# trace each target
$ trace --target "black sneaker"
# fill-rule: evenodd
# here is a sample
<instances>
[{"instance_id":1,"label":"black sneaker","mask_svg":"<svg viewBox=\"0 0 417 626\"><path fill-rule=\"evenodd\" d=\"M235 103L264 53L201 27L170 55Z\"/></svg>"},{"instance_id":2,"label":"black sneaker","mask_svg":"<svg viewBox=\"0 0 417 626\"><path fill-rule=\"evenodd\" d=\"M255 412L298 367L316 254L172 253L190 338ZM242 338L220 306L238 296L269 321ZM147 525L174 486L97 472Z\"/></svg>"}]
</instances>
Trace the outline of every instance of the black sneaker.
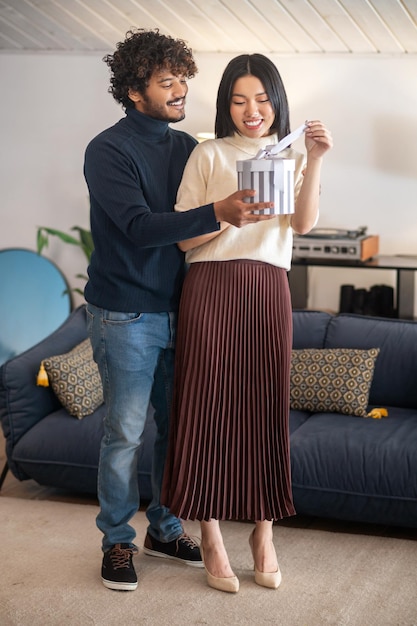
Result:
<instances>
[{"instance_id":1,"label":"black sneaker","mask_svg":"<svg viewBox=\"0 0 417 626\"><path fill-rule=\"evenodd\" d=\"M204 565L198 544L190 537L184 533L174 540L170 542L165 543L157 540L147 533L144 544L143 550L145 554L153 556L171 559L196 567L204 567Z\"/></svg>"},{"instance_id":2,"label":"black sneaker","mask_svg":"<svg viewBox=\"0 0 417 626\"><path fill-rule=\"evenodd\" d=\"M135 590L138 584L137 577L132 561L133 555L137 553L137 548L127 543L113 545L113 547L104 553L102 564L102 581L105 587L115 590L122 590L126 591Z\"/></svg>"}]
</instances>

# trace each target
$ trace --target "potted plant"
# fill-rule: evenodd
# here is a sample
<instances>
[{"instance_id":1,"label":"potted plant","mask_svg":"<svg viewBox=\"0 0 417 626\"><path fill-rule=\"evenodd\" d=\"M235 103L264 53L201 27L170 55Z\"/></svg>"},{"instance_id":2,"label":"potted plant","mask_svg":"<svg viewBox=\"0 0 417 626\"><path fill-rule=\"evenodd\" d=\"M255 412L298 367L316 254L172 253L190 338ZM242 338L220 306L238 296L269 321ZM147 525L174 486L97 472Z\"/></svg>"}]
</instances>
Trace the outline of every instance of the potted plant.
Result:
<instances>
[{"instance_id":1,"label":"potted plant","mask_svg":"<svg viewBox=\"0 0 417 626\"><path fill-rule=\"evenodd\" d=\"M78 226L75 226L70 229L76 232L77 236L71 235L62 231L46 227L39 227L37 233L37 250L38 254L42 254L42 252L49 244L49 236L55 236L65 243L80 247L89 263L94 247L92 237L90 231ZM87 276L78 273L76 277L87 281ZM83 291L78 288L74 288L71 290L83 295Z\"/></svg>"}]
</instances>

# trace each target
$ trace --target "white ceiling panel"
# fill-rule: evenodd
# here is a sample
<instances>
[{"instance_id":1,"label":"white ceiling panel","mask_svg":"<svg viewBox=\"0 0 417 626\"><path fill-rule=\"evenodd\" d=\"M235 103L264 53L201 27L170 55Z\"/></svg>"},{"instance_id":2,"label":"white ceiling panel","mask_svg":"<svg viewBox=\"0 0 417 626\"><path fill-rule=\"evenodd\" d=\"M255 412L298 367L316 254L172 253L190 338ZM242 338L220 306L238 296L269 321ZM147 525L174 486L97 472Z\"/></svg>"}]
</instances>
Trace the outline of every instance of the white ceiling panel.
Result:
<instances>
[{"instance_id":1,"label":"white ceiling panel","mask_svg":"<svg viewBox=\"0 0 417 626\"><path fill-rule=\"evenodd\" d=\"M94 52L105 53L113 50L116 43L124 38L126 31L132 28L159 28L162 32L185 39L195 52L256 52L288 54L324 53L343 54L417 54L417 0L165 0L0 0L0 52Z\"/></svg>"}]
</instances>

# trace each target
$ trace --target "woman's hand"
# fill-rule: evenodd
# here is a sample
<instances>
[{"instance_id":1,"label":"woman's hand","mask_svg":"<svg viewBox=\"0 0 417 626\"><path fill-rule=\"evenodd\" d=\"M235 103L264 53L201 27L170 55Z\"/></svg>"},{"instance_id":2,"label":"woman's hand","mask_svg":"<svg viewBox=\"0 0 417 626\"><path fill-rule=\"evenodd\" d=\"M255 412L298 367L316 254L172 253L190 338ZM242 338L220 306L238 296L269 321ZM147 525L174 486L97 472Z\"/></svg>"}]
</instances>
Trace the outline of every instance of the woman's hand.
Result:
<instances>
[{"instance_id":1,"label":"woman's hand","mask_svg":"<svg viewBox=\"0 0 417 626\"><path fill-rule=\"evenodd\" d=\"M333 141L331 133L321 121L317 120L307 121L307 128L305 131L305 143L307 154L307 158L320 158L329 150L333 147Z\"/></svg>"}]
</instances>

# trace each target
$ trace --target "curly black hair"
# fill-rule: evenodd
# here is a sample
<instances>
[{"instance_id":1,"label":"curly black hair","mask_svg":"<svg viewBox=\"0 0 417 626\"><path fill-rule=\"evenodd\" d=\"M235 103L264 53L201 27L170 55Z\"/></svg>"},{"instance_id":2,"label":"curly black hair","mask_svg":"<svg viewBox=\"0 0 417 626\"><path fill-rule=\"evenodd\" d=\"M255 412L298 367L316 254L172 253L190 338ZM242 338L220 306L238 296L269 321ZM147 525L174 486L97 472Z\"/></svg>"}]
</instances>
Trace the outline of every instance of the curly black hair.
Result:
<instances>
[{"instance_id":1,"label":"curly black hair","mask_svg":"<svg viewBox=\"0 0 417 626\"><path fill-rule=\"evenodd\" d=\"M135 106L128 95L129 89L144 94L153 73L158 70L168 69L176 76L181 75L191 79L198 71L191 50L183 40L170 37L159 33L159 29L137 29L127 31L125 40L117 44L114 54L104 56L103 61L110 67L111 75L109 91L117 102L121 103L124 109Z\"/></svg>"}]
</instances>

